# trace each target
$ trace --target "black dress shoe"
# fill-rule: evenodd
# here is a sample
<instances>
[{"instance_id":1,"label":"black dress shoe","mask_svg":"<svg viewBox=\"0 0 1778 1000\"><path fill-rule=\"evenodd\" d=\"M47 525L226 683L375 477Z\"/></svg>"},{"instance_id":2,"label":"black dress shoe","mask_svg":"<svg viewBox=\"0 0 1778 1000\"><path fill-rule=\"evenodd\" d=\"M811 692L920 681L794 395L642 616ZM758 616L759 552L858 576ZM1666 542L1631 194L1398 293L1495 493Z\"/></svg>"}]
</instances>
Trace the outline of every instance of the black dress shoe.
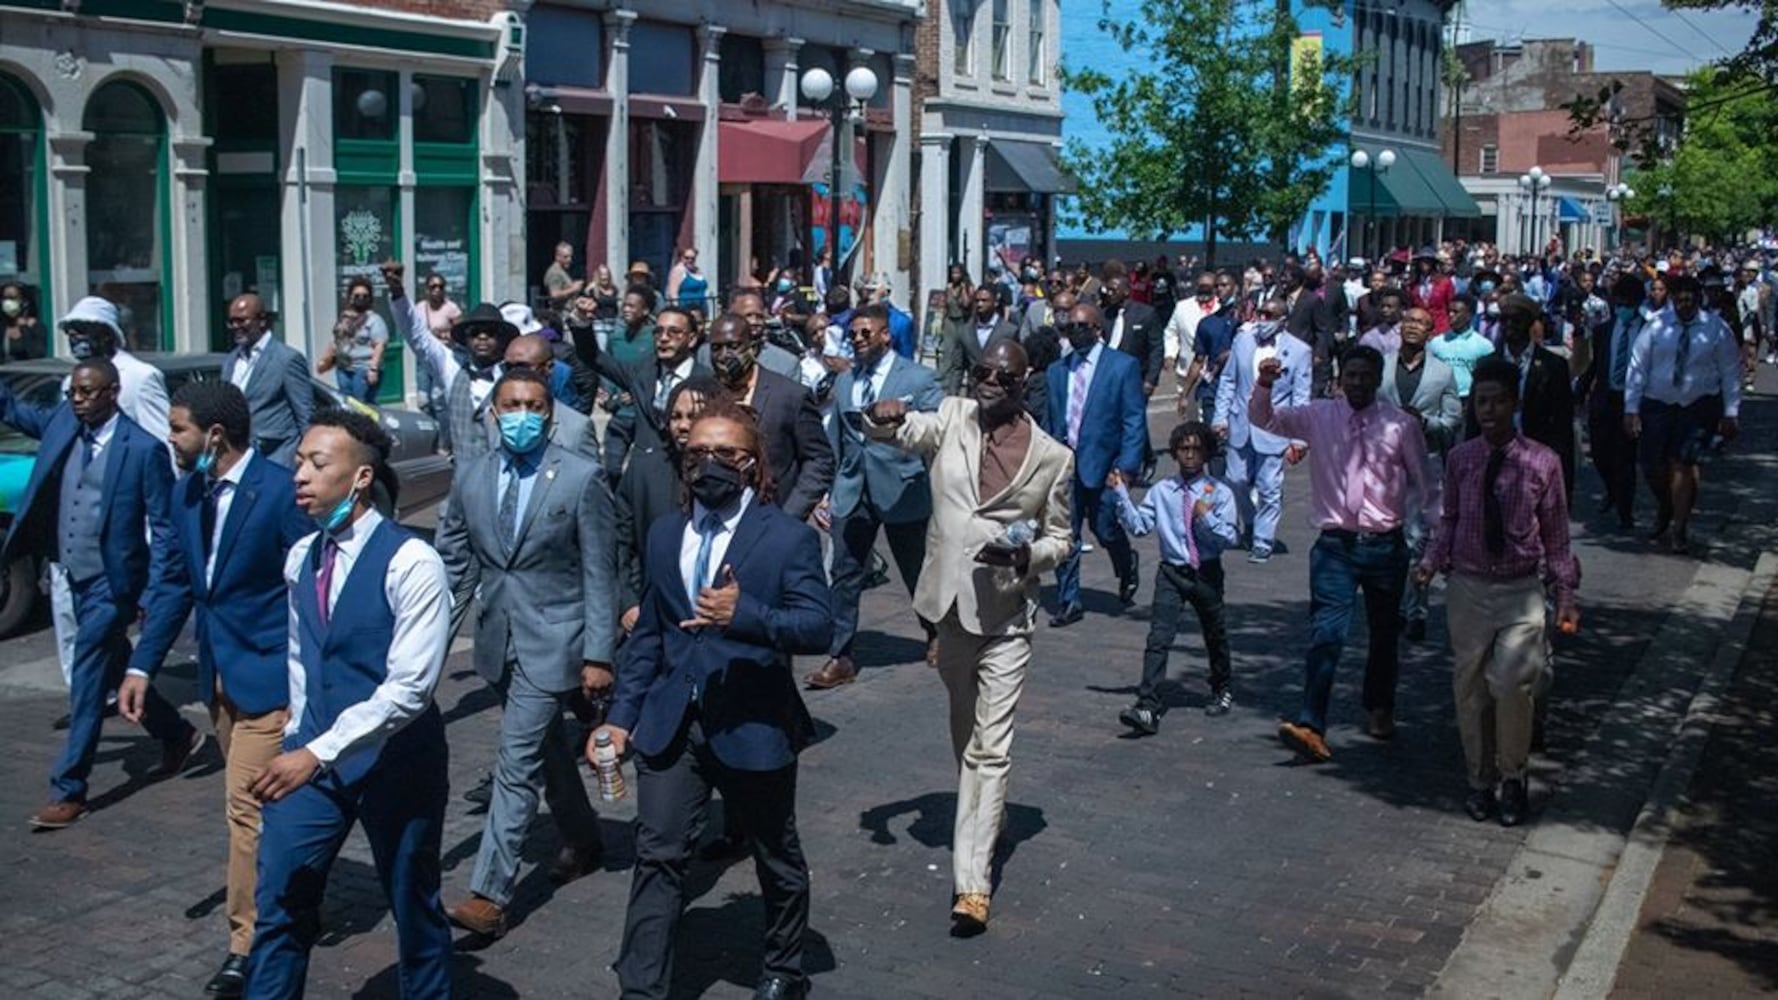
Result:
<instances>
[{"instance_id":1,"label":"black dress shoe","mask_svg":"<svg viewBox=\"0 0 1778 1000\"><path fill-rule=\"evenodd\" d=\"M211 996L223 998L239 997L243 995L246 980L247 956L230 953L226 958L220 969L205 986L205 993Z\"/></svg>"},{"instance_id":2,"label":"black dress shoe","mask_svg":"<svg viewBox=\"0 0 1778 1000\"><path fill-rule=\"evenodd\" d=\"M1129 606L1135 603L1140 583L1140 560L1138 554L1131 552L1130 573L1120 581L1118 594L1120 602L1125 606Z\"/></svg>"},{"instance_id":3,"label":"black dress shoe","mask_svg":"<svg viewBox=\"0 0 1778 1000\"><path fill-rule=\"evenodd\" d=\"M1472 790L1465 799L1464 806L1465 812L1474 820L1478 822L1484 822L1492 816L1496 809L1496 799L1494 791L1490 788Z\"/></svg>"},{"instance_id":4,"label":"black dress shoe","mask_svg":"<svg viewBox=\"0 0 1778 1000\"><path fill-rule=\"evenodd\" d=\"M1081 621L1084 617L1084 610L1077 604L1071 604L1064 607L1048 621L1052 628L1061 628Z\"/></svg>"},{"instance_id":5,"label":"black dress shoe","mask_svg":"<svg viewBox=\"0 0 1778 1000\"><path fill-rule=\"evenodd\" d=\"M1521 779L1510 779L1503 783L1499 799L1499 821L1504 828L1516 826L1524 821L1528 808L1528 795L1525 782Z\"/></svg>"},{"instance_id":6,"label":"black dress shoe","mask_svg":"<svg viewBox=\"0 0 1778 1000\"><path fill-rule=\"evenodd\" d=\"M493 778L492 773L484 774L480 782L462 795L464 800L473 804L484 806L490 805L491 801Z\"/></svg>"},{"instance_id":7,"label":"black dress shoe","mask_svg":"<svg viewBox=\"0 0 1778 1000\"><path fill-rule=\"evenodd\" d=\"M755 1000L801 1000L808 996L808 984L806 979L794 979L778 976L770 976L760 981L753 996Z\"/></svg>"},{"instance_id":8,"label":"black dress shoe","mask_svg":"<svg viewBox=\"0 0 1778 1000\"><path fill-rule=\"evenodd\" d=\"M702 845L697 851L697 858L702 861L711 862L725 861L745 855L750 852L750 840L743 834L737 831L725 833L721 836Z\"/></svg>"},{"instance_id":9,"label":"black dress shoe","mask_svg":"<svg viewBox=\"0 0 1778 1000\"><path fill-rule=\"evenodd\" d=\"M562 885L599 870L602 866L603 857L602 844L596 840L586 844L576 845L563 845L549 867L548 876L552 883Z\"/></svg>"},{"instance_id":10,"label":"black dress shoe","mask_svg":"<svg viewBox=\"0 0 1778 1000\"><path fill-rule=\"evenodd\" d=\"M71 714L65 713L53 722L52 728L57 731L67 731L71 726ZM105 707L102 713L102 719L110 719L118 716L118 710L117 702L110 702Z\"/></svg>"}]
</instances>

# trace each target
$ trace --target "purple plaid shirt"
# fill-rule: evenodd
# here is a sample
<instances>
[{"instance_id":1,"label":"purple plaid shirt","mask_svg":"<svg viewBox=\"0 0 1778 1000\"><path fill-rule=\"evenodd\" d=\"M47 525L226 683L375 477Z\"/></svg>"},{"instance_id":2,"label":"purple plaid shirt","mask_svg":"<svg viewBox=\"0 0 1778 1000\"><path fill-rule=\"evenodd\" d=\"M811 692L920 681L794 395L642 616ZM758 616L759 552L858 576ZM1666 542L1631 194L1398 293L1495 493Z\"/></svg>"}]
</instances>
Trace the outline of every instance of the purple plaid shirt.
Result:
<instances>
[{"instance_id":1,"label":"purple plaid shirt","mask_svg":"<svg viewBox=\"0 0 1778 1000\"><path fill-rule=\"evenodd\" d=\"M1506 444L1507 454L1496 481L1505 537L1505 551L1497 557L1489 552L1486 542L1483 485L1491 447L1484 438L1473 438L1451 450L1446 459L1442 513L1435 536L1421 564L1434 570L1495 579L1515 579L1536 574L1542 566L1545 581L1560 605L1572 601L1580 571L1570 547L1566 497L1560 459L1552 449L1518 434Z\"/></svg>"}]
</instances>

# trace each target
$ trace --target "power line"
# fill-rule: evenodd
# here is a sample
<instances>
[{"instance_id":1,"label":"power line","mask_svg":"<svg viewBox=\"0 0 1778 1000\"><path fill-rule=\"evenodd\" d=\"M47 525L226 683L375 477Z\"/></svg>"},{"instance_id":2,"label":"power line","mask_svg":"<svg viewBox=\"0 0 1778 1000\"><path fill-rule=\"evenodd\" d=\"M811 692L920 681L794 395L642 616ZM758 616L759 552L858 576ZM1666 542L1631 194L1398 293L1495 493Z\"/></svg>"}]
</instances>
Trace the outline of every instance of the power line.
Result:
<instances>
[{"instance_id":1,"label":"power line","mask_svg":"<svg viewBox=\"0 0 1778 1000\"><path fill-rule=\"evenodd\" d=\"M1704 61L1660 31L1641 17L1625 7L1616 0L1605 0L1610 6L1643 27L1656 37L1670 45L1679 53L1696 62Z\"/></svg>"},{"instance_id":2,"label":"power line","mask_svg":"<svg viewBox=\"0 0 1778 1000\"><path fill-rule=\"evenodd\" d=\"M1735 55L1724 46L1714 37L1700 29L1683 11L1677 8L1670 8L1670 12L1695 33L1714 46L1726 56L1731 56Z\"/></svg>"}]
</instances>

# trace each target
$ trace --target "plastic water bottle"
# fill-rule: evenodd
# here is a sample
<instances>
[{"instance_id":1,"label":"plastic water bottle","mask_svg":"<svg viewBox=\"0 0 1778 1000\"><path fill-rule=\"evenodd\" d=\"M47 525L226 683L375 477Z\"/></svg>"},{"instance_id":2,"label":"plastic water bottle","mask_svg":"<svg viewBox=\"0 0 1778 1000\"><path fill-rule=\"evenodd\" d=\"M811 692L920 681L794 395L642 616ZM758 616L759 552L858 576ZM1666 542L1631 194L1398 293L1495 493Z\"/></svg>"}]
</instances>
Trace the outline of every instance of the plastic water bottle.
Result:
<instances>
[{"instance_id":1,"label":"plastic water bottle","mask_svg":"<svg viewBox=\"0 0 1778 1000\"><path fill-rule=\"evenodd\" d=\"M1005 529L1001 537L1001 542L1009 547L1018 547L1030 544L1036 538L1036 526L1034 522L1029 520L1020 520L1009 524Z\"/></svg>"},{"instance_id":2,"label":"plastic water bottle","mask_svg":"<svg viewBox=\"0 0 1778 1000\"><path fill-rule=\"evenodd\" d=\"M613 801L623 798L627 792L617 753L609 732L601 730L594 735L594 760L599 797L604 801Z\"/></svg>"}]
</instances>

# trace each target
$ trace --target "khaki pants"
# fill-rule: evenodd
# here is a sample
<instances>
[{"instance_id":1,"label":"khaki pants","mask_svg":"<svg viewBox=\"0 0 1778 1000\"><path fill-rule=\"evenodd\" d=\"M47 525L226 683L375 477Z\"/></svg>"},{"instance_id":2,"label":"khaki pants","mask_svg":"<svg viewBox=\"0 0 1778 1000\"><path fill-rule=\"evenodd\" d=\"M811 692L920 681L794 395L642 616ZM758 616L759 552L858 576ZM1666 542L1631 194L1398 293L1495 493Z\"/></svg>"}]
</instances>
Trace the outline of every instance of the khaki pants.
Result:
<instances>
[{"instance_id":1,"label":"khaki pants","mask_svg":"<svg viewBox=\"0 0 1778 1000\"><path fill-rule=\"evenodd\" d=\"M1536 576L1497 581L1453 572L1448 581L1446 605L1454 659L1453 683L1457 719L1471 788L1492 788L1501 778L1524 779L1533 734L1534 701L1545 689L1543 682L1549 655L1546 646L1546 611L1543 588Z\"/></svg>"},{"instance_id":2,"label":"khaki pants","mask_svg":"<svg viewBox=\"0 0 1778 1000\"><path fill-rule=\"evenodd\" d=\"M949 695L949 721L954 753L960 768L954 839L954 884L957 893L990 893L990 864L1004 816L1014 712L1030 660L1030 636L982 637L963 630L954 611L937 626L938 668Z\"/></svg>"},{"instance_id":3,"label":"khaki pants","mask_svg":"<svg viewBox=\"0 0 1778 1000\"><path fill-rule=\"evenodd\" d=\"M215 703L211 709L212 722L225 760L225 812L229 834L229 852L226 880L226 909L230 930L230 954L244 956L251 950L256 914L255 899L257 858L261 827L260 804L249 790L252 783L281 751L283 732L289 712L282 708L257 715L245 715L227 698L218 679Z\"/></svg>"}]
</instances>

